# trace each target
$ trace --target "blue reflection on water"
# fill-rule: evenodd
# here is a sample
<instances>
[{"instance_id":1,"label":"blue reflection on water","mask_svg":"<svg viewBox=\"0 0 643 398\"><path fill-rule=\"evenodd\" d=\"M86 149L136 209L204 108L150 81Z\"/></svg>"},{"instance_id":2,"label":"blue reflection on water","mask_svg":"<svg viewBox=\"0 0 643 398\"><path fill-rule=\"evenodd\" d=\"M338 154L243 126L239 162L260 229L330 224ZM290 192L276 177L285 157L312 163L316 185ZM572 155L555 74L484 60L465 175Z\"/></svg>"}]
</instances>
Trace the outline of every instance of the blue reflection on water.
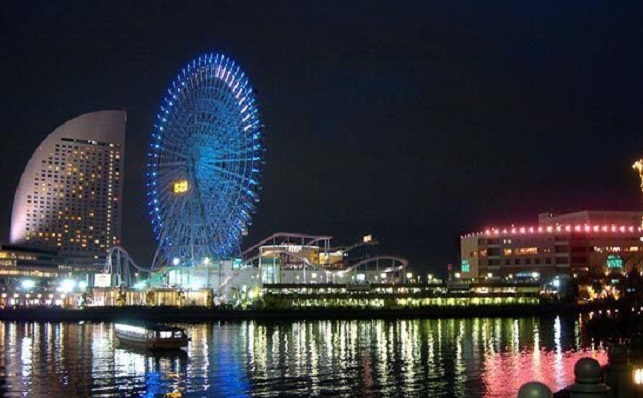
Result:
<instances>
[{"instance_id":1,"label":"blue reflection on water","mask_svg":"<svg viewBox=\"0 0 643 398\"><path fill-rule=\"evenodd\" d=\"M240 396L245 396L250 389L250 384L245 371L242 367L246 362L247 351L239 348L245 347L247 343L245 342L246 334L244 328L237 330L232 325L227 328L219 328L213 331L213 338L219 340L218 343L211 346L214 354L213 363L216 364L214 379L219 381L215 385L218 394L235 397Z\"/></svg>"},{"instance_id":2,"label":"blue reflection on water","mask_svg":"<svg viewBox=\"0 0 643 398\"><path fill-rule=\"evenodd\" d=\"M513 397L521 383L533 379L540 379L556 390L573 380L573 363L582 356L592 356L604 363L606 358L602 345L585 335L582 319L562 316L557 318L489 319L452 319L341 321L251 322L185 325L192 337L187 352L155 353L136 351L116 346L111 323L86 324L0 322L0 342L4 348L4 355L0 356L0 396L15 397L27 396L42 397L84 396L119 397L158 397L177 390L184 397L226 397L292 395L321 396L388 396L423 395L457 397Z\"/></svg>"}]
</instances>

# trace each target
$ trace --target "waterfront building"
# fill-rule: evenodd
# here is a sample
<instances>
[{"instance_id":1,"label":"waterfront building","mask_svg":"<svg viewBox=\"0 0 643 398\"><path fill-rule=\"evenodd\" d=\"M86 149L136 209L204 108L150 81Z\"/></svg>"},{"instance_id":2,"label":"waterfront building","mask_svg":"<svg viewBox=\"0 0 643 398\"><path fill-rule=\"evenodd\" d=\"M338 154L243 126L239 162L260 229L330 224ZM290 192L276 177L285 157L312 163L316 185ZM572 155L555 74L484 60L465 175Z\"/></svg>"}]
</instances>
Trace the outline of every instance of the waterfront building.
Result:
<instances>
[{"instance_id":1,"label":"waterfront building","mask_svg":"<svg viewBox=\"0 0 643 398\"><path fill-rule=\"evenodd\" d=\"M90 265L83 266L79 265L71 266L57 251L53 250L8 244L10 245L0 245L0 307L19 305L62 305L66 306L73 305L79 301L68 295L74 291L82 293L87 285L87 281L91 280L95 269Z\"/></svg>"},{"instance_id":2,"label":"waterfront building","mask_svg":"<svg viewBox=\"0 0 643 398\"><path fill-rule=\"evenodd\" d=\"M325 248L320 245L281 243L280 244L266 245L259 247L258 267L261 271L261 282L269 284L306 284L337 283L341 284L352 283L400 283L404 281L404 273L408 263L406 259L395 257L378 255L374 252L369 256L352 257L348 255L354 247L331 249L327 244Z\"/></svg>"},{"instance_id":3,"label":"waterfront building","mask_svg":"<svg viewBox=\"0 0 643 398\"><path fill-rule=\"evenodd\" d=\"M526 283L513 285L488 283L455 285L442 283L434 284L378 284L374 283L361 285L329 283L323 284L265 284L262 289L262 299L267 308L356 308L369 309L386 308L391 309L433 307L459 307L463 308L482 305L537 305L540 301L540 285L532 283Z\"/></svg>"},{"instance_id":4,"label":"waterfront building","mask_svg":"<svg viewBox=\"0 0 643 398\"><path fill-rule=\"evenodd\" d=\"M266 245L259 247L259 267L261 270L261 279L262 283L294 283L300 279L302 283L306 283L307 279L311 279L315 269L318 269L322 259L320 256L320 245L315 245L280 243L282 244ZM337 256L332 256L330 252L322 257L328 263L335 259L334 264L337 262ZM341 262L341 253L338 258Z\"/></svg>"},{"instance_id":5,"label":"waterfront building","mask_svg":"<svg viewBox=\"0 0 643 398\"><path fill-rule=\"evenodd\" d=\"M632 211L581 211L572 213L561 214L545 213L539 215L537 225L527 226L491 227L482 231L461 236L461 264L458 276L464 279L473 278L483 278L492 280L551 279L557 276L577 278L599 273L607 273L613 270L623 272L640 266L643 256L642 230L640 224L642 212Z\"/></svg>"},{"instance_id":6,"label":"waterfront building","mask_svg":"<svg viewBox=\"0 0 643 398\"><path fill-rule=\"evenodd\" d=\"M121 233L122 193L126 112L110 110L88 113L68 121L56 129L43 140L28 162L16 191L13 206L10 243L57 251L71 262L81 264L97 264L105 257L107 249L120 243Z\"/></svg>"},{"instance_id":7,"label":"waterfront building","mask_svg":"<svg viewBox=\"0 0 643 398\"><path fill-rule=\"evenodd\" d=\"M330 242L332 237L282 233L273 235L272 244L264 244L256 247L256 253L249 257L257 262L261 277L261 283L268 284L319 284L336 283L340 284L353 283L400 283L404 281L406 268L408 264L407 260L403 258L378 254L374 249L375 243L371 235L367 235L358 243L342 247L332 248Z\"/></svg>"},{"instance_id":8,"label":"waterfront building","mask_svg":"<svg viewBox=\"0 0 643 398\"><path fill-rule=\"evenodd\" d=\"M231 292L238 291L248 291L259 285L259 277L258 270L254 267L246 265L241 259L224 260L210 261L192 266L187 267L183 266L166 268L158 273L164 276L159 280L151 280L151 286L168 286L180 288L187 290L212 289L222 295L226 295Z\"/></svg>"},{"instance_id":9,"label":"waterfront building","mask_svg":"<svg viewBox=\"0 0 643 398\"><path fill-rule=\"evenodd\" d=\"M8 285L8 280L24 277L39 278L54 278L58 277L60 268L63 266L63 262L56 251L12 245L0 245L0 278L3 282L0 286L4 286Z\"/></svg>"},{"instance_id":10,"label":"waterfront building","mask_svg":"<svg viewBox=\"0 0 643 398\"><path fill-rule=\"evenodd\" d=\"M458 307L462 310L474 306L535 305L540 303L540 286L536 283L525 283L512 285L489 283L458 285L440 283L434 284L379 284L357 285L332 283L308 284L266 284L261 287L231 286L219 296L211 288L180 288L161 286L148 289L97 287L87 290L76 286L67 290L58 289L16 288L0 289L0 307L17 305L26 306L58 305L68 308L78 308L84 306L193 306L210 307L214 305L227 304L237 308L260 308L277 310L314 308L321 309L406 309L434 307Z\"/></svg>"}]
</instances>

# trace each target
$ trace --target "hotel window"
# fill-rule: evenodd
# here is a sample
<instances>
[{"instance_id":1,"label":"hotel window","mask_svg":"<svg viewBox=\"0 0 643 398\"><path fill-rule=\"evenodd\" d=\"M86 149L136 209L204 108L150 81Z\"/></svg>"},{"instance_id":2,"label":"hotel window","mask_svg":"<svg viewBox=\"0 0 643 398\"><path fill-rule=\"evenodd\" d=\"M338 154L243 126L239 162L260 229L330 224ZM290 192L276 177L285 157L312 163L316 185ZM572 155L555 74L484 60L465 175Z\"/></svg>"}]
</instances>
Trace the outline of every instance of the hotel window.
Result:
<instances>
[{"instance_id":1,"label":"hotel window","mask_svg":"<svg viewBox=\"0 0 643 398\"><path fill-rule=\"evenodd\" d=\"M500 249L498 248L491 248L487 249L488 256L499 256L500 254Z\"/></svg>"}]
</instances>

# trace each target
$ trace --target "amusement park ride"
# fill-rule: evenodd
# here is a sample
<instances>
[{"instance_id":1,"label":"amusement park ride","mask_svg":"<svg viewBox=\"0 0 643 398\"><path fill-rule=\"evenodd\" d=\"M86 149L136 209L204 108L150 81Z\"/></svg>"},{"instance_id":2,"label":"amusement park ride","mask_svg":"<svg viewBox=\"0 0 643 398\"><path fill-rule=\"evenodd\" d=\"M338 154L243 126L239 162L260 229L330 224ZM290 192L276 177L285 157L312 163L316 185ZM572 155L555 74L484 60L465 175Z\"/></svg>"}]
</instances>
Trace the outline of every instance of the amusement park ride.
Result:
<instances>
[{"instance_id":1,"label":"amusement park ride","mask_svg":"<svg viewBox=\"0 0 643 398\"><path fill-rule=\"evenodd\" d=\"M152 270L171 265L194 266L207 259L223 259L237 255L240 251L242 237L246 233L259 196L259 183L263 161L262 127L253 90L244 73L234 61L222 54L207 54L192 61L179 74L168 89L157 118L148 156L148 205L158 246L152 265Z\"/></svg>"},{"instance_id":2,"label":"amusement park ride","mask_svg":"<svg viewBox=\"0 0 643 398\"><path fill-rule=\"evenodd\" d=\"M150 268L137 266L122 247L110 248L103 272L118 276L119 283L131 287L145 280L147 285L169 285L186 283L185 273L189 272L187 283L193 286L198 273L207 275L205 285L219 292L239 278L244 283L261 284L261 271L262 257L270 257L273 266L277 256L285 266L301 265L304 269L303 281L307 280L306 271L332 272L339 277L374 263L377 271L401 274L407 263L405 259L392 256L372 256L346 265L345 254L357 246L376 244L370 235L358 244L343 248L330 248L331 237L291 233L276 233L241 252L241 242L251 224L251 216L259 201L260 183L264 152L263 129L254 92L245 74L235 62L223 54L206 54L188 63L181 71L168 88L152 132L147 168L147 203L158 247ZM301 247L311 249L315 254L302 256ZM391 266L380 266L380 261Z\"/></svg>"}]
</instances>

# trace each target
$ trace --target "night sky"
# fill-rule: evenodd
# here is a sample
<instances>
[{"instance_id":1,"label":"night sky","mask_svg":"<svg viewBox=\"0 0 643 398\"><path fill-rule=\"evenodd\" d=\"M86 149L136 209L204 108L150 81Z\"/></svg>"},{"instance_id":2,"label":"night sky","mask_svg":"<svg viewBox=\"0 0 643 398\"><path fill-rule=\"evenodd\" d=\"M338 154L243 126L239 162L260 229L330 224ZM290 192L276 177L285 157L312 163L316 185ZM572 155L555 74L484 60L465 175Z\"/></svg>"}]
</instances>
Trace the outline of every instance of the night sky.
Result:
<instances>
[{"instance_id":1,"label":"night sky","mask_svg":"<svg viewBox=\"0 0 643 398\"><path fill-rule=\"evenodd\" d=\"M398 2L394 1L122 1L4 1L0 13L1 148L0 157L0 240L8 240L14 192L27 161L42 139L59 125L83 113L106 109L124 109L128 111L123 234L123 244L141 266L151 261L155 246L145 206L145 154L154 119L167 86L186 63L205 52L222 51L242 65L256 90L266 131L266 161L261 201L245 247L278 230L333 235L335 244L350 244L370 232L381 242L381 252L409 257L415 269L443 270L448 262L458 262L458 236L493 225L535 224L539 212L591 209L640 210L639 181L630 164L643 154L643 2L483 1Z\"/></svg>"}]
</instances>

